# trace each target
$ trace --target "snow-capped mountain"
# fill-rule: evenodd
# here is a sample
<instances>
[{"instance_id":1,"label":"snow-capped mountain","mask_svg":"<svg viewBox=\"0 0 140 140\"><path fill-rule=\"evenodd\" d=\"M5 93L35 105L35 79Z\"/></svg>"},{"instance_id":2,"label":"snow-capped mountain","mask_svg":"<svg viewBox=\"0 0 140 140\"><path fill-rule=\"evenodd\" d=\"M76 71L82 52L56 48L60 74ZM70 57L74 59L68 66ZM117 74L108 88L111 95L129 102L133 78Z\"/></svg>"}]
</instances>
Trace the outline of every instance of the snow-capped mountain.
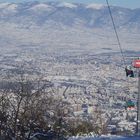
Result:
<instances>
[{"instance_id":1,"label":"snow-capped mountain","mask_svg":"<svg viewBox=\"0 0 140 140\"><path fill-rule=\"evenodd\" d=\"M31 22L31 20L36 24L40 24L40 25L44 24L50 20L55 22L58 24L71 25L77 24L77 21L81 21L78 23L87 27L93 27L91 28L98 27L110 27L111 23L110 17L108 11L107 6L99 4L89 4L85 5L81 4L75 4L63 2L64 3L56 3L52 2L48 3L30 2L26 3L18 3L20 4L14 3L0 3L0 21L10 22L20 24L23 22L24 24L30 20ZM140 18L140 9L133 9L135 10L118 7L114 7L112 6L111 8L114 19L117 27L134 27L132 26L139 28Z\"/></svg>"},{"instance_id":2,"label":"snow-capped mountain","mask_svg":"<svg viewBox=\"0 0 140 140\"><path fill-rule=\"evenodd\" d=\"M89 4L86 6L87 8L99 10L105 7L105 5L101 4L96 4L92 3L94 4Z\"/></svg>"},{"instance_id":3,"label":"snow-capped mountain","mask_svg":"<svg viewBox=\"0 0 140 140\"><path fill-rule=\"evenodd\" d=\"M61 7L70 8L77 8L77 5L65 2L58 4L57 7Z\"/></svg>"},{"instance_id":4,"label":"snow-capped mountain","mask_svg":"<svg viewBox=\"0 0 140 140\"><path fill-rule=\"evenodd\" d=\"M14 3L0 3L0 43L2 48L8 47L13 47L17 46L18 48L22 46L50 46L47 48L54 48L54 50L61 48L71 49L73 48L78 50L85 49L89 49L100 50L103 48L110 48L110 50L119 50L116 46L117 43L116 40L110 16L106 5L94 4L78 4L74 3L58 2L45 2L43 3L35 1L36 2ZM120 36L120 40L122 44L124 49L128 50L139 49L140 39L140 9L130 9L119 7L111 6L112 13L117 28Z\"/></svg>"}]
</instances>

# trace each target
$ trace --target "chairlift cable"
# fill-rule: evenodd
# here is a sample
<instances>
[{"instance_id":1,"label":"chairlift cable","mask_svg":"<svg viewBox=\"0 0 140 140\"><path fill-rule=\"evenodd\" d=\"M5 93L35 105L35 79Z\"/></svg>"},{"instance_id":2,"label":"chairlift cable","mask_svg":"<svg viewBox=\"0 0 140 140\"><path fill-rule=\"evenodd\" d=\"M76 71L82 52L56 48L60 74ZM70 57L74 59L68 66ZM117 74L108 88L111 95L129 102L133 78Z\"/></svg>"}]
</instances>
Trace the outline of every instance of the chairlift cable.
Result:
<instances>
[{"instance_id":1,"label":"chairlift cable","mask_svg":"<svg viewBox=\"0 0 140 140\"><path fill-rule=\"evenodd\" d=\"M122 47L120 41L118 33L116 27L114 19L112 13L108 0L106 0L107 5L110 16L113 26L116 37L118 44L122 57L124 66L126 65L125 59Z\"/></svg>"},{"instance_id":2,"label":"chairlift cable","mask_svg":"<svg viewBox=\"0 0 140 140\"><path fill-rule=\"evenodd\" d=\"M107 1L109 0L106 0L107 5L110 16L112 23L113 27L116 37L120 51L120 52L122 56L123 66L124 64L125 68L127 68L124 54L121 44L119 36L117 30L114 19L112 13L109 2ZM128 81L128 86L126 87L129 87L129 78L126 78L126 81ZM129 97L130 99L130 94ZM129 89L128 88L128 90L129 90Z\"/></svg>"}]
</instances>

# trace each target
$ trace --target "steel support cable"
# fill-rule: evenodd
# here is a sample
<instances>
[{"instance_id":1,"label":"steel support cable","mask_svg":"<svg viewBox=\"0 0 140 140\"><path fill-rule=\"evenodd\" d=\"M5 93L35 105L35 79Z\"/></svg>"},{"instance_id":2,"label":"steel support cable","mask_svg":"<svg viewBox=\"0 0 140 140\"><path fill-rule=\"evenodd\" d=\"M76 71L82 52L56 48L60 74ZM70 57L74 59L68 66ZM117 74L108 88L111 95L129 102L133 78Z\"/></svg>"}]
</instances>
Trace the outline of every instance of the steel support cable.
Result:
<instances>
[{"instance_id":1,"label":"steel support cable","mask_svg":"<svg viewBox=\"0 0 140 140\"><path fill-rule=\"evenodd\" d=\"M118 44L122 57L123 64L126 68L126 63L123 51L119 37L116 27L114 19L112 13L109 2L107 1L109 0L106 0L107 5L108 9L111 19L113 26L116 37ZM129 84L129 78L126 78L126 82L127 80L128 82L127 81L128 92L130 88L129 89L130 85ZM130 94L129 97L130 99ZM127 95L127 97L128 97L128 96Z\"/></svg>"},{"instance_id":2,"label":"steel support cable","mask_svg":"<svg viewBox=\"0 0 140 140\"><path fill-rule=\"evenodd\" d=\"M106 0L107 5L108 9L111 19L113 26L114 30L117 40L119 48L121 53L124 66L126 66L125 57L124 56L122 47L120 42L119 35L118 35L115 23L111 10L108 0Z\"/></svg>"}]
</instances>

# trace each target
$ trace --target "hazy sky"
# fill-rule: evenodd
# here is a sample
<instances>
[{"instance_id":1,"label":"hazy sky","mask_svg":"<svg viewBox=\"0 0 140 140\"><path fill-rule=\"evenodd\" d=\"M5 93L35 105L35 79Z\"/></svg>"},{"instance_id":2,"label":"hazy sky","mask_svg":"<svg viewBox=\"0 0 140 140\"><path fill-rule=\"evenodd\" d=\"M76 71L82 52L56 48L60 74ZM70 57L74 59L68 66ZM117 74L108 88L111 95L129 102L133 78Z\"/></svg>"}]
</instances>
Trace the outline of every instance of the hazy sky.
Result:
<instances>
[{"instance_id":1,"label":"hazy sky","mask_svg":"<svg viewBox=\"0 0 140 140\"><path fill-rule=\"evenodd\" d=\"M134 8L140 8L140 0L108 0L111 5L115 5L123 7ZM72 2L79 3L77 2L84 3L101 3L102 4L103 3L104 4L106 0L0 0L0 2L16 2L31 1L41 1L39 2L44 1L42 2L51 1L59 1Z\"/></svg>"}]
</instances>

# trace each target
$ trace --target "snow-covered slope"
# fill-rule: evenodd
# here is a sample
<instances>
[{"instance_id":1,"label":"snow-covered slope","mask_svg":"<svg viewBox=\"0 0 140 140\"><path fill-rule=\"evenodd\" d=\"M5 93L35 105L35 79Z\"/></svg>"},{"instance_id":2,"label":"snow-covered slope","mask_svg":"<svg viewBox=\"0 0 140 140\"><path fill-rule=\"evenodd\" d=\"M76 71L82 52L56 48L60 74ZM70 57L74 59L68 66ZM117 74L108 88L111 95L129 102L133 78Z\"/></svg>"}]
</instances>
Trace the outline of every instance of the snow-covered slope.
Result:
<instances>
[{"instance_id":1,"label":"snow-covered slope","mask_svg":"<svg viewBox=\"0 0 140 140\"><path fill-rule=\"evenodd\" d=\"M90 4L86 6L87 8L100 10L101 9L105 7L106 6L102 4L98 4L92 3L94 4Z\"/></svg>"},{"instance_id":2,"label":"snow-covered slope","mask_svg":"<svg viewBox=\"0 0 140 140\"><path fill-rule=\"evenodd\" d=\"M104 136L96 137L92 137L88 136L90 137L77 137L73 138L75 137L68 139L71 140L140 140L140 137L133 136L129 137L117 136Z\"/></svg>"},{"instance_id":3,"label":"snow-covered slope","mask_svg":"<svg viewBox=\"0 0 140 140\"><path fill-rule=\"evenodd\" d=\"M11 3L0 3L0 9L5 8Z\"/></svg>"},{"instance_id":4,"label":"snow-covered slope","mask_svg":"<svg viewBox=\"0 0 140 140\"><path fill-rule=\"evenodd\" d=\"M82 4L68 3L64 2L60 3L52 2L41 3L36 1L37 2L14 3L0 3L0 28L0 40L1 46L11 46L13 43L13 46L22 46L22 44L39 44L39 46L42 44L46 46L51 46L51 48L66 48L89 49L91 48L96 50L107 47L108 49L108 46L112 48L117 50L113 28L109 13L107 8L105 5L89 4L86 5ZM138 49L140 43L139 39L140 37L139 32L140 34L140 9L128 9L120 7L112 7L111 8L115 23L119 31L120 35L120 41L122 41L123 48L128 49Z\"/></svg>"},{"instance_id":5,"label":"snow-covered slope","mask_svg":"<svg viewBox=\"0 0 140 140\"><path fill-rule=\"evenodd\" d=\"M79 24L83 26L95 28L99 27L106 28L111 27L112 24L110 18L108 11L107 6L100 4L96 4L94 3L85 5L81 4L76 4L64 2L60 3L56 3L52 2L48 3L32 2L26 3L17 3L19 4L11 3L0 3L0 21L5 22L21 24L21 23L29 25L28 24L29 20L35 22L33 23L41 25L47 23L45 22L53 21L57 24L61 24L73 26L78 23ZM137 28L137 30L140 26L140 9L133 9L135 10L118 7L114 7L112 6L111 8L114 19L117 27L122 28ZM48 15L52 15L48 17ZM53 12L56 11L58 12Z\"/></svg>"},{"instance_id":6,"label":"snow-covered slope","mask_svg":"<svg viewBox=\"0 0 140 140\"><path fill-rule=\"evenodd\" d=\"M70 3L64 2L57 5L59 7L72 8L76 8L77 6L77 5Z\"/></svg>"},{"instance_id":7,"label":"snow-covered slope","mask_svg":"<svg viewBox=\"0 0 140 140\"><path fill-rule=\"evenodd\" d=\"M46 4L41 3L36 5L35 5L30 8L30 9L35 10L41 10L50 8L52 7Z\"/></svg>"}]
</instances>

